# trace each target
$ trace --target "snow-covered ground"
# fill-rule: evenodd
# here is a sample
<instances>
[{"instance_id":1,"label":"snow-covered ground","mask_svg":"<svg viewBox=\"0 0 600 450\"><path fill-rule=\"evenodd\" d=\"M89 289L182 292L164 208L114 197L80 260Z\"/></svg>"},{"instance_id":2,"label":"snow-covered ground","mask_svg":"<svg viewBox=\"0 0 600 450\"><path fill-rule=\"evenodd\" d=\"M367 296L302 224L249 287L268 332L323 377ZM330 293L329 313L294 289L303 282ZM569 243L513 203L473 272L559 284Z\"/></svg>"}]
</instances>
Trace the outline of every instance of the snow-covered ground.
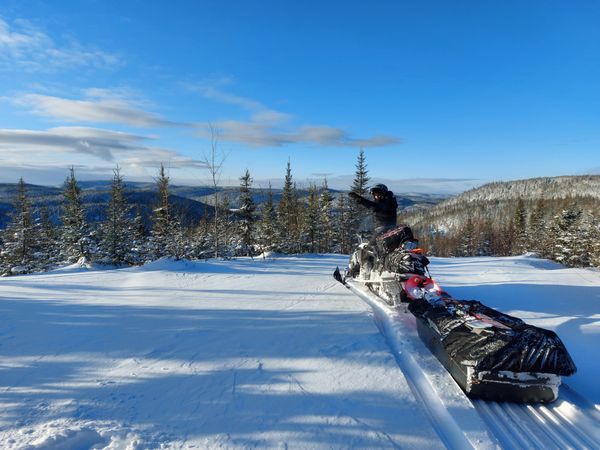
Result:
<instances>
[{"instance_id":1,"label":"snow-covered ground","mask_svg":"<svg viewBox=\"0 0 600 450\"><path fill-rule=\"evenodd\" d=\"M399 448L477 448L510 447L510 437L485 414L497 404L470 403L414 337L414 327L407 315L381 307L366 296L358 296L334 281L330 274L336 265L345 266L347 257L328 255L208 262L160 261L138 268L114 270L80 270L72 268L50 273L0 279L0 440L2 448L58 449L85 448ZM491 306L558 332L579 367L579 373L565 380L571 403L558 404L571 421L578 421L581 411L600 415L600 392L594 381L600 367L600 273L592 270L568 269L528 257L498 258L434 259L431 270L437 280L457 298L476 298ZM581 441L595 444L593 430Z\"/></svg>"}]
</instances>

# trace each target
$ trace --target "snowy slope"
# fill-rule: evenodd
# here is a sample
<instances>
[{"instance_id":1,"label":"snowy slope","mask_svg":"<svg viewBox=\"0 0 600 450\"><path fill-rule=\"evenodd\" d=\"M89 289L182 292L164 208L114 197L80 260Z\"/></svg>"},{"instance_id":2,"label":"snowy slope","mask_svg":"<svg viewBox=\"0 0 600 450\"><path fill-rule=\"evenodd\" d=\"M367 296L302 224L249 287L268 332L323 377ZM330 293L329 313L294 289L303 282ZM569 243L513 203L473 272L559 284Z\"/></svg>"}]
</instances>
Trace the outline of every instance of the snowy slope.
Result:
<instances>
[{"instance_id":1,"label":"snowy slope","mask_svg":"<svg viewBox=\"0 0 600 450\"><path fill-rule=\"evenodd\" d=\"M469 402L419 341L409 315L383 307L370 296L346 290L331 279L331 268L347 263L345 257L329 255L211 262L160 261L140 268L97 271L72 268L45 274L0 279L0 440L3 448L250 448L492 448L499 444L506 448L578 446L594 447L599 441L600 396L594 384L600 353L596 345L600 331L600 273L590 270L568 269L528 257L434 259L431 269L437 280L457 298L474 298L535 324L558 331L579 368L553 406L522 409L490 403ZM528 431L527 424L537 414L558 425Z\"/></svg>"},{"instance_id":2,"label":"snowy slope","mask_svg":"<svg viewBox=\"0 0 600 450\"><path fill-rule=\"evenodd\" d=\"M161 261L140 268L84 272L77 270L1 279L0 372L0 440L5 448L89 448L94 445L98 448L218 447L389 448L442 448L442 443L412 392L372 319L371 308L331 279L331 267L346 260L339 257L302 257L263 261L242 260L210 263Z\"/></svg>"}]
</instances>

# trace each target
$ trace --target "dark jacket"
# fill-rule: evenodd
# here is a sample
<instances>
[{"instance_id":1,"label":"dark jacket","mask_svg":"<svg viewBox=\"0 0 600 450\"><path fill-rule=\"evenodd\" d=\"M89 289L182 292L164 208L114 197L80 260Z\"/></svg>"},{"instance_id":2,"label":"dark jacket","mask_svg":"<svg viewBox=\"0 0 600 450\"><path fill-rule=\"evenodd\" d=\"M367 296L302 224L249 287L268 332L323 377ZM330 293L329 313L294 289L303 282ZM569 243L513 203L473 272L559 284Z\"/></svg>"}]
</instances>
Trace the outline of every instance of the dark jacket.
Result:
<instances>
[{"instance_id":1,"label":"dark jacket","mask_svg":"<svg viewBox=\"0 0 600 450\"><path fill-rule=\"evenodd\" d=\"M397 209L398 205L393 193L394 192L388 191L386 196L381 202L375 202L354 193L350 193L351 197L355 199L360 204L371 210L373 213L374 226L374 231L377 232L397 226Z\"/></svg>"}]
</instances>

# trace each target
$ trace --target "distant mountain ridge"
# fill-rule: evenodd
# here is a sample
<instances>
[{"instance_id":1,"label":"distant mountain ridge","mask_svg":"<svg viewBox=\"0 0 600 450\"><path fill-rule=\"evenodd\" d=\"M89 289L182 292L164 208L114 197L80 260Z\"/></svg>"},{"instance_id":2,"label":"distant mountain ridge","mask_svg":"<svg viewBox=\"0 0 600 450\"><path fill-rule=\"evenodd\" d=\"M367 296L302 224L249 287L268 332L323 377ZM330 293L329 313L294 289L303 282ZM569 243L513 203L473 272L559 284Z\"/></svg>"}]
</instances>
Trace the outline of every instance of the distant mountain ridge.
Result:
<instances>
[{"instance_id":1,"label":"distant mountain ridge","mask_svg":"<svg viewBox=\"0 0 600 450\"><path fill-rule=\"evenodd\" d=\"M520 180L489 183L445 200L424 211L412 211L407 214L403 215L403 219L420 230L428 229L441 231L456 230L463 226L468 219L476 221L483 221L487 220L497 224L504 223L513 216L518 199L523 200L528 210L532 211L534 202L541 200L547 201L549 214L555 212L562 207L567 207L576 199L590 206L591 209L599 209L600 204L594 200L600 199L600 175L542 177Z\"/></svg>"},{"instance_id":2,"label":"distant mountain ridge","mask_svg":"<svg viewBox=\"0 0 600 450\"><path fill-rule=\"evenodd\" d=\"M587 197L600 198L600 175L585 175L579 176L540 177L528 179L509 181L494 182L466 191L443 202L439 206L448 206L468 201L496 200L507 200L520 198L524 200L551 199L561 199L569 197Z\"/></svg>"},{"instance_id":3,"label":"distant mountain ridge","mask_svg":"<svg viewBox=\"0 0 600 450\"><path fill-rule=\"evenodd\" d=\"M204 215L213 216L213 187L207 186L170 185L171 202L183 213L186 224L196 223ZM103 220L105 207L110 197L111 180L98 180L96 181L78 181L86 208L88 220L92 222ZM58 221L62 199L62 187L56 187L27 184L27 192L33 206L37 208L43 206L47 207L53 220ZM125 182L126 199L134 206L139 206L143 215L148 218L156 201L156 184L152 182ZM400 210L413 211L427 209L447 198L446 194L434 194L408 193L396 195ZM0 228L4 228L8 222L17 190L17 183L0 183ZM232 208L239 207L239 187L219 187L219 192L228 196ZM255 202L258 206L267 200L268 190L255 188L251 190ZM275 204L279 202L282 189L272 189ZM346 195L346 191L329 189L334 198L342 195ZM297 189L301 198L308 196L308 189Z\"/></svg>"}]
</instances>

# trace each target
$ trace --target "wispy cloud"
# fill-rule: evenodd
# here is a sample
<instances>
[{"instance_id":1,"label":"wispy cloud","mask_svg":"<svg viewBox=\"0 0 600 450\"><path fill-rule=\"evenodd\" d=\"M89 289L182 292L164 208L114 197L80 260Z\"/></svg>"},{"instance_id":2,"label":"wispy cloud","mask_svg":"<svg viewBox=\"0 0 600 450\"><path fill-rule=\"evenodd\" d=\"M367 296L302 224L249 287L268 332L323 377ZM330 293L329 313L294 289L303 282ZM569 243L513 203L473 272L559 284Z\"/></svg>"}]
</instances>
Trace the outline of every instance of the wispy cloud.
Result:
<instances>
[{"instance_id":1,"label":"wispy cloud","mask_svg":"<svg viewBox=\"0 0 600 450\"><path fill-rule=\"evenodd\" d=\"M66 161L80 161L90 166L100 164L107 167L117 164L134 168L155 168L163 162L171 167L196 168L205 168L204 163L182 155L172 150L153 147L148 144L153 140L147 137L126 133L101 129L81 127L58 127L42 131L7 129L0 129L0 165L11 166L16 168L26 166L33 161L42 165L52 165L57 163L62 164Z\"/></svg>"},{"instance_id":2,"label":"wispy cloud","mask_svg":"<svg viewBox=\"0 0 600 450\"><path fill-rule=\"evenodd\" d=\"M69 121L75 123L108 123L126 125L145 128L183 126L188 126L187 124L170 121L157 114L144 111L137 102L118 91L94 88L84 90L84 99L73 99L47 95L30 93L19 95L9 99L16 105L27 108L34 114L57 120Z\"/></svg>"},{"instance_id":3,"label":"wispy cloud","mask_svg":"<svg viewBox=\"0 0 600 450\"><path fill-rule=\"evenodd\" d=\"M214 122L209 126L200 124L196 126L201 137L210 137L211 128L218 130L219 139L241 143L256 147L279 147L290 144L306 144L330 147L379 147L401 143L400 139L390 135L378 135L362 138L353 137L349 132L341 128L327 125L301 125L297 126L293 124L293 116L267 107L260 102L250 98L235 95L222 90L219 86L206 83L202 83L188 87L209 99L223 103L237 106L250 114L248 120L222 120Z\"/></svg>"},{"instance_id":4,"label":"wispy cloud","mask_svg":"<svg viewBox=\"0 0 600 450\"><path fill-rule=\"evenodd\" d=\"M43 31L28 21L20 19L15 20L12 24L0 18L0 68L12 68L16 66L30 70L49 70L61 68L71 68L84 66L102 68L118 65L122 62L117 55L97 49L85 46L78 42L73 41L62 44L58 43Z\"/></svg>"}]
</instances>

